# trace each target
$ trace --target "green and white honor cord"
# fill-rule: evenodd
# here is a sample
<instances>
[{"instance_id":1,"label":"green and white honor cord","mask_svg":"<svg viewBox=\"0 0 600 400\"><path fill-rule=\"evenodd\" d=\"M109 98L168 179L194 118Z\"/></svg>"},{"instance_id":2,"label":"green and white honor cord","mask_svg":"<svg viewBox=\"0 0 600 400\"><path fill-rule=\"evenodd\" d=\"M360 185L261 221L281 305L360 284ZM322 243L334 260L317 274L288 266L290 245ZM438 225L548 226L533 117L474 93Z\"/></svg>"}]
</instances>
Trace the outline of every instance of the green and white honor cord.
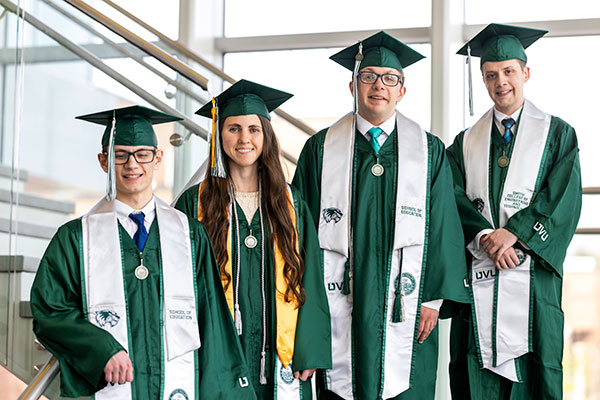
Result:
<instances>
[{"instance_id":1,"label":"green and white honor cord","mask_svg":"<svg viewBox=\"0 0 600 400\"><path fill-rule=\"evenodd\" d=\"M259 202L258 206L261 235L261 280L262 314L262 341L260 365L260 385L267 385L266 372L266 346L267 336L266 332L267 328L266 323L266 302L265 279L265 251L264 228L264 221L262 209L262 188L259 180ZM235 306L234 304L235 324L239 336L242 334L242 319L239 304L239 287L241 263L240 260L241 248L240 244L239 227L237 208L235 202L235 190L232 185L231 190L233 194L233 200L232 205L236 231L236 246L237 250L236 267L237 268L234 289L234 296Z\"/></svg>"}]
</instances>

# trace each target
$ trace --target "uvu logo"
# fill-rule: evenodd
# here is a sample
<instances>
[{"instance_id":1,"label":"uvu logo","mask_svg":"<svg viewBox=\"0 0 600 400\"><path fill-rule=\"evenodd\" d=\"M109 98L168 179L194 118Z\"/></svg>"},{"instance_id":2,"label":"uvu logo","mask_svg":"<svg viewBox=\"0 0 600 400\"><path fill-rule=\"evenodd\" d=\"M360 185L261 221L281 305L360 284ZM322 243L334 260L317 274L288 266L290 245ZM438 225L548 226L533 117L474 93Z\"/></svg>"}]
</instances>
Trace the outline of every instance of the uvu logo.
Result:
<instances>
[{"instance_id":1,"label":"uvu logo","mask_svg":"<svg viewBox=\"0 0 600 400\"><path fill-rule=\"evenodd\" d=\"M329 282L327 285L328 292L329 291L334 291L338 290L341 291L343 287L343 282Z\"/></svg>"},{"instance_id":2,"label":"uvu logo","mask_svg":"<svg viewBox=\"0 0 600 400\"><path fill-rule=\"evenodd\" d=\"M546 241L546 240L548 237L548 233L546 229L541 223L536 221L536 222L533 228L536 231L540 237L542 241Z\"/></svg>"},{"instance_id":3,"label":"uvu logo","mask_svg":"<svg viewBox=\"0 0 600 400\"><path fill-rule=\"evenodd\" d=\"M496 269L494 268L486 268L479 270L475 271L475 280L477 281L481 280L494 278L496 274Z\"/></svg>"}]
</instances>

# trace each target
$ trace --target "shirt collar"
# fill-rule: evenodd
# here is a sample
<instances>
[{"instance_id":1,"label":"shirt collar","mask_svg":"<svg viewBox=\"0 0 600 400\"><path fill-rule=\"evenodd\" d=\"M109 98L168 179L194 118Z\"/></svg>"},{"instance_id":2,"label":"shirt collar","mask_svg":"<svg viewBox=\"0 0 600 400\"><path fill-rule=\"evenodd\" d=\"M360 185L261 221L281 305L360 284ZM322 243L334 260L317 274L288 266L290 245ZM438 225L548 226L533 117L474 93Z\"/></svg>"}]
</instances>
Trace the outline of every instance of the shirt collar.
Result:
<instances>
[{"instance_id":1,"label":"shirt collar","mask_svg":"<svg viewBox=\"0 0 600 400\"><path fill-rule=\"evenodd\" d=\"M368 133L369 129L375 126L368 121L359 114L357 112L357 119L356 126L359 132L364 135ZM390 135L393 130L394 130L396 121L396 112L390 118L385 121L381 125L377 126L382 129L385 134Z\"/></svg>"},{"instance_id":2,"label":"shirt collar","mask_svg":"<svg viewBox=\"0 0 600 400\"><path fill-rule=\"evenodd\" d=\"M524 106L520 106L512 115L507 115L499 111L495 108L494 109L494 118L497 126L499 127L503 126L501 121L507 118L511 118L516 122L523 107Z\"/></svg>"},{"instance_id":3,"label":"shirt collar","mask_svg":"<svg viewBox=\"0 0 600 400\"><path fill-rule=\"evenodd\" d=\"M115 199L115 211L118 219L125 219L129 218L129 213L136 213L143 212L146 220L153 220L155 213L155 200L153 196L146 206L145 206L140 210L135 210L130 206L119 200Z\"/></svg>"}]
</instances>

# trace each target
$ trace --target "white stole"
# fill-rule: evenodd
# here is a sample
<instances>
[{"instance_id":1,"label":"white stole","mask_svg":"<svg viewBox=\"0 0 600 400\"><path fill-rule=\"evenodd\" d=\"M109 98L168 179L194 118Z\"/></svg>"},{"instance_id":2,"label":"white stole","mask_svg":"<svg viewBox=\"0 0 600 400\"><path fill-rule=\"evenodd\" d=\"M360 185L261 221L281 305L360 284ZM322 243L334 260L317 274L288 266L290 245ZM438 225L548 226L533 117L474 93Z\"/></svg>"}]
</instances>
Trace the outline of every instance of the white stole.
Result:
<instances>
[{"instance_id":1,"label":"white stole","mask_svg":"<svg viewBox=\"0 0 600 400\"><path fill-rule=\"evenodd\" d=\"M385 365L381 372L383 383L383 398L394 397L410 388L413 348L415 340L416 317L419 310L422 269L425 258L426 229L427 223L429 157L427 133L415 123L396 111L396 128L398 136L398 149L396 207L393 254L389 274L385 321L381 321L385 328L385 341L381 350ZM340 290L349 253L350 235L350 218L352 187L354 147L353 113L349 113L329 128L324 142L321 189L321 207L319 225L320 244L324 251L325 282L329 289L333 287L339 290L327 290L331 319L332 343L332 369L326 371L327 388L345 399L353 399L352 320L352 294L344 295ZM392 322L392 313L395 295L395 281L399 273L402 267L402 283L405 293L405 318L403 322ZM401 250L403 254L402 266L400 266L400 254Z\"/></svg>"},{"instance_id":2,"label":"white stole","mask_svg":"<svg viewBox=\"0 0 600 400\"><path fill-rule=\"evenodd\" d=\"M487 257L482 260L473 257L471 286L474 298L474 309L477 338L481 357L484 367L514 382L521 381L514 360L531 350L529 326L530 326L531 288L530 284L532 272L531 256L524 254L524 259L520 265L513 269L497 271L493 261ZM505 226L509 218L522 209L528 207L537 188L537 182L545 151L551 116L542 112L530 102L526 100L522 111L511 159L502 194L499 213L499 226L495 227L490 206L489 180L490 168L497 168L495 160L489 160L491 136L494 113L492 108L470 129L464 134L463 152L466 180L466 194L469 199L483 204L482 216L496 229Z\"/></svg>"},{"instance_id":3,"label":"white stole","mask_svg":"<svg viewBox=\"0 0 600 400\"><path fill-rule=\"evenodd\" d=\"M164 325L163 332L163 350L165 355L163 365L163 380L162 385L164 398L183 392L190 398L195 398L196 375L195 370L195 350L201 347L197 319L195 278L187 217L155 196L156 216L159 229L162 276L162 307ZM108 332L130 353L131 337L129 322L118 225L113 202L104 198L82 217L83 246L84 292L88 320ZM109 385L95 394L95 399L132 399L131 383L121 385Z\"/></svg>"}]
</instances>

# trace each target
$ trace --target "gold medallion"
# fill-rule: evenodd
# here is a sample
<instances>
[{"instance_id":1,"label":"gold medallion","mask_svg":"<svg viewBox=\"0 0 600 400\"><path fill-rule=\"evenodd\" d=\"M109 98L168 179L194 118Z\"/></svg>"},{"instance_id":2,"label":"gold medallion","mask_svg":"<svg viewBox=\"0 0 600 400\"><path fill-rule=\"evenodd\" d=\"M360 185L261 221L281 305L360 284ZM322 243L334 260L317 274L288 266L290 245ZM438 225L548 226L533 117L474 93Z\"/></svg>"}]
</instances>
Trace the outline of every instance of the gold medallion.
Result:
<instances>
[{"instance_id":1,"label":"gold medallion","mask_svg":"<svg viewBox=\"0 0 600 400\"><path fill-rule=\"evenodd\" d=\"M502 156L498 158L497 163L499 167L504 168L508 166L509 164L509 158L504 155L502 155Z\"/></svg>"}]
</instances>

